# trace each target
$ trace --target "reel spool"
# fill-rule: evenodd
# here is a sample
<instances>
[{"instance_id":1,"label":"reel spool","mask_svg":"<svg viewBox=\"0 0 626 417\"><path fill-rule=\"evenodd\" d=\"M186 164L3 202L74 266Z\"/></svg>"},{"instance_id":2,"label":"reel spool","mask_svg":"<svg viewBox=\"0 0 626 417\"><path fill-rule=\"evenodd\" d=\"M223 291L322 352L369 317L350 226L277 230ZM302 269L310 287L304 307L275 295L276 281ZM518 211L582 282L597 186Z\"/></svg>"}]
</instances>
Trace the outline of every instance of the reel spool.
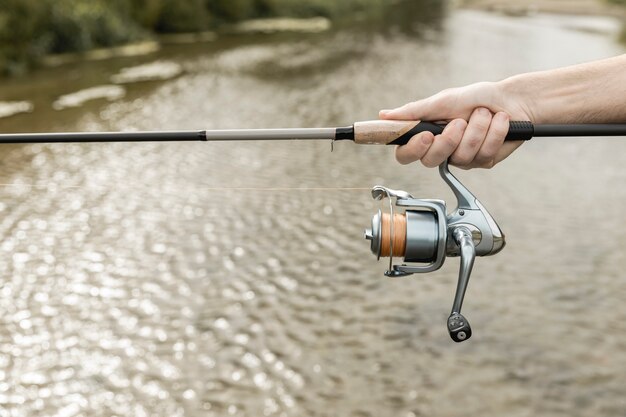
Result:
<instances>
[{"instance_id":1,"label":"reel spool","mask_svg":"<svg viewBox=\"0 0 626 417\"><path fill-rule=\"evenodd\" d=\"M447 161L439 167L440 175L451 188L457 199L457 207L448 215L445 202L441 200L427 199L417 199L406 192L377 186L372 189L372 198L380 200L388 199L389 212L385 213L381 210L373 216L371 227L365 231L365 238L371 241L371 251L376 257L389 257L389 268L384 274L389 277L402 277L417 273L425 273L437 270L442 266L446 258L460 256L460 267L458 281L451 313L447 321L447 328L452 339L456 342L461 342L471 338L472 332L469 323L461 313L461 309L476 255L487 256L497 254L505 245L505 237L498 225L486 209L462 183L450 173ZM403 257L404 263L394 265L394 257Z\"/></svg>"}]
</instances>

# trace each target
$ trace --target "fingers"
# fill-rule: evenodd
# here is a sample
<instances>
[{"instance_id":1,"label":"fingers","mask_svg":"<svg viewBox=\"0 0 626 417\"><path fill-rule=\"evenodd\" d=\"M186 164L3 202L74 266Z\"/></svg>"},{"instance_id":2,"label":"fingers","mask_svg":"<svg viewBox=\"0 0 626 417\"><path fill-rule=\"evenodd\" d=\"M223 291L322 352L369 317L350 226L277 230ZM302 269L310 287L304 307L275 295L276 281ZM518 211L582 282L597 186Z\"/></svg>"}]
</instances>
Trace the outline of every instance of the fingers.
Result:
<instances>
[{"instance_id":1,"label":"fingers","mask_svg":"<svg viewBox=\"0 0 626 417\"><path fill-rule=\"evenodd\" d=\"M396 158L399 163L404 164L408 164L420 160L428 151L434 140L434 135L430 132L426 131L416 135L411 138L408 143L402 146L398 146L396 149Z\"/></svg>"},{"instance_id":2,"label":"fingers","mask_svg":"<svg viewBox=\"0 0 626 417\"><path fill-rule=\"evenodd\" d=\"M435 136L433 143L425 154L421 159L423 165L427 167L436 167L450 157L459 145L462 139L468 125L466 121L462 119L455 119L446 126L443 132L439 135Z\"/></svg>"},{"instance_id":3,"label":"fingers","mask_svg":"<svg viewBox=\"0 0 626 417\"><path fill-rule=\"evenodd\" d=\"M472 112L467 126L459 145L450 158L450 163L457 166L466 166L471 164L486 140L492 121L492 114L487 108L477 108Z\"/></svg>"},{"instance_id":4,"label":"fingers","mask_svg":"<svg viewBox=\"0 0 626 417\"><path fill-rule=\"evenodd\" d=\"M491 112L485 108L476 108L469 118L469 123L462 119L456 119L449 123L441 134L436 136L429 132L423 132L413 137L407 144L396 149L396 158L401 164L406 164L420 160L427 167L436 167L449 158L452 164L465 169L474 168L490 168L507 157L524 142L504 142L509 129L509 115L503 112L499 112L492 116Z\"/></svg>"},{"instance_id":5,"label":"fingers","mask_svg":"<svg viewBox=\"0 0 626 417\"><path fill-rule=\"evenodd\" d=\"M489 169L505 159L524 143L524 141L511 141L509 142L505 142L502 146L498 151L493 159L487 162L473 165L472 168L485 168Z\"/></svg>"},{"instance_id":6,"label":"fingers","mask_svg":"<svg viewBox=\"0 0 626 417\"><path fill-rule=\"evenodd\" d=\"M466 164L460 165L465 168L490 168L511 154L515 149L521 145L521 142L505 142L505 138L509 130L509 116L503 112L498 112L493 118L490 126L483 143L472 161Z\"/></svg>"},{"instance_id":7,"label":"fingers","mask_svg":"<svg viewBox=\"0 0 626 417\"><path fill-rule=\"evenodd\" d=\"M440 135L435 136L430 132L423 132L412 137L409 142L405 145L397 147L396 152L396 159L402 164L406 164L420 160L426 167L434 167L439 165L447 159L455 150L461 141L468 123L461 119L457 119L448 124L444 130Z\"/></svg>"},{"instance_id":8,"label":"fingers","mask_svg":"<svg viewBox=\"0 0 626 417\"><path fill-rule=\"evenodd\" d=\"M500 162L505 159L518 148L526 141L511 141L509 142L505 142L496 155L491 166L490 167Z\"/></svg>"}]
</instances>

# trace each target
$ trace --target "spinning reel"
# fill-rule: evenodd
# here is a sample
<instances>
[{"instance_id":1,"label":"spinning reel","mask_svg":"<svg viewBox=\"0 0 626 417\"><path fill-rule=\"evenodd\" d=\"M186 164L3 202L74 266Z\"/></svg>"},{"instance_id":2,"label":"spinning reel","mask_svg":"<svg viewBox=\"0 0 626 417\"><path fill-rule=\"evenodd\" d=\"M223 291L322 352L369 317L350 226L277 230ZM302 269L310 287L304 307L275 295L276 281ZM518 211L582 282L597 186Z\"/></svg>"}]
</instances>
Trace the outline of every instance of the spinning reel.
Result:
<instances>
[{"instance_id":1,"label":"spinning reel","mask_svg":"<svg viewBox=\"0 0 626 417\"><path fill-rule=\"evenodd\" d=\"M389 268L384 274L389 277L401 277L417 273L425 273L437 270L442 266L446 258L460 256L460 265L459 276L451 313L447 321L448 332L455 342L461 342L470 338L472 333L469 322L460 312L476 256L487 256L497 254L505 245L505 237L495 220L478 200L448 169L448 161L439 166L439 172L444 181L449 185L457 199L457 208L447 215L445 202L441 200L427 199L416 199L406 192L377 186L372 189L373 199L382 200L388 197L389 205L389 213L382 213L381 209L372 219L372 228L365 231L365 238L371 241L371 251L378 257L389 257ZM405 263L399 265L393 263L393 257L403 257ZM395 213L394 206L405 210Z\"/></svg>"}]
</instances>

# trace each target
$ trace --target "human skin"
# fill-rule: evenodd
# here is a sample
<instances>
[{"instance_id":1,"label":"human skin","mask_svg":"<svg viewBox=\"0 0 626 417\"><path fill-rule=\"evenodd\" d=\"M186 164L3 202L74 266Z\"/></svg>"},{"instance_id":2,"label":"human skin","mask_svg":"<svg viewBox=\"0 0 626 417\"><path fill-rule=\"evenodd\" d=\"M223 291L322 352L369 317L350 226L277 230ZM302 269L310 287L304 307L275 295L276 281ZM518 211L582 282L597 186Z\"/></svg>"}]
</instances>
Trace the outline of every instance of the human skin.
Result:
<instances>
[{"instance_id":1,"label":"human skin","mask_svg":"<svg viewBox=\"0 0 626 417\"><path fill-rule=\"evenodd\" d=\"M601 123L626 122L626 54L608 59L551 70L516 75L498 82L481 82L463 87L444 90L430 97L409 103L392 110L381 110L379 118L390 120L421 120L449 122L443 132L436 136L429 132L423 132L414 136L407 144L396 148L396 158L402 165L420 160L426 167L435 167L449 158L451 164L463 168L490 168L506 158L524 142L518 141L503 141L509 129L509 120L530 121L534 123Z\"/></svg>"}]
</instances>

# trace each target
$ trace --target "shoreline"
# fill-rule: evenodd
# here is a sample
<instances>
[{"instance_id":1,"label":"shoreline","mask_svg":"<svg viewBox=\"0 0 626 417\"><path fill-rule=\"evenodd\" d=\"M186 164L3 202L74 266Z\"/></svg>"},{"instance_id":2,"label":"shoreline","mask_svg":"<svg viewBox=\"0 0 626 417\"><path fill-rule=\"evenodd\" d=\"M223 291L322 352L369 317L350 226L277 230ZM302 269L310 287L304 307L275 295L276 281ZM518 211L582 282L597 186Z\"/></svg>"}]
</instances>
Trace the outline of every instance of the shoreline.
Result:
<instances>
[{"instance_id":1,"label":"shoreline","mask_svg":"<svg viewBox=\"0 0 626 417\"><path fill-rule=\"evenodd\" d=\"M455 8L463 9L480 10L514 16L522 16L542 13L572 15L605 16L611 16L624 19L626 16L626 8L614 4L610 4L604 0L533 0L520 4L520 0L457 0L454 4Z\"/></svg>"},{"instance_id":2,"label":"shoreline","mask_svg":"<svg viewBox=\"0 0 626 417\"><path fill-rule=\"evenodd\" d=\"M221 30L209 31L187 32L168 34L155 34L154 39L103 48L98 48L80 52L71 52L59 54L49 54L42 57L40 63L44 67L56 67L81 61L96 61L114 58L147 55L157 52L164 46L175 44L188 44L200 42L214 42L220 35L247 34L259 34L263 35L283 32L304 33L318 33L331 29L332 23L329 19L323 17L303 18L276 17L272 18L247 19L237 23L223 26Z\"/></svg>"},{"instance_id":3,"label":"shoreline","mask_svg":"<svg viewBox=\"0 0 626 417\"><path fill-rule=\"evenodd\" d=\"M312 32L327 30L331 24L329 20L324 18L279 18L249 19L227 26L225 31L210 31L188 32L169 34L157 34L151 39L108 47L91 49L86 51L44 55L39 62L42 67L57 67L63 65L85 60L89 61L131 56L149 55L160 50L163 45L181 43L206 42L214 41L221 33L248 33L252 32L269 33L286 30L282 27L284 21L288 21L290 25L287 30L297 32L311 32L310 27L313 20L319 26L318 20L324 20L323 27ZM532 0L521 5L519 0L451 0L451 8L458 9L475 10L512 16L525 16L540 13L571 15L608 16L626 19L626 7L610 4L605 0ZM245 29L252 24L262 25L262 30L254 29Z\"/></svg>"}]
</instances>

